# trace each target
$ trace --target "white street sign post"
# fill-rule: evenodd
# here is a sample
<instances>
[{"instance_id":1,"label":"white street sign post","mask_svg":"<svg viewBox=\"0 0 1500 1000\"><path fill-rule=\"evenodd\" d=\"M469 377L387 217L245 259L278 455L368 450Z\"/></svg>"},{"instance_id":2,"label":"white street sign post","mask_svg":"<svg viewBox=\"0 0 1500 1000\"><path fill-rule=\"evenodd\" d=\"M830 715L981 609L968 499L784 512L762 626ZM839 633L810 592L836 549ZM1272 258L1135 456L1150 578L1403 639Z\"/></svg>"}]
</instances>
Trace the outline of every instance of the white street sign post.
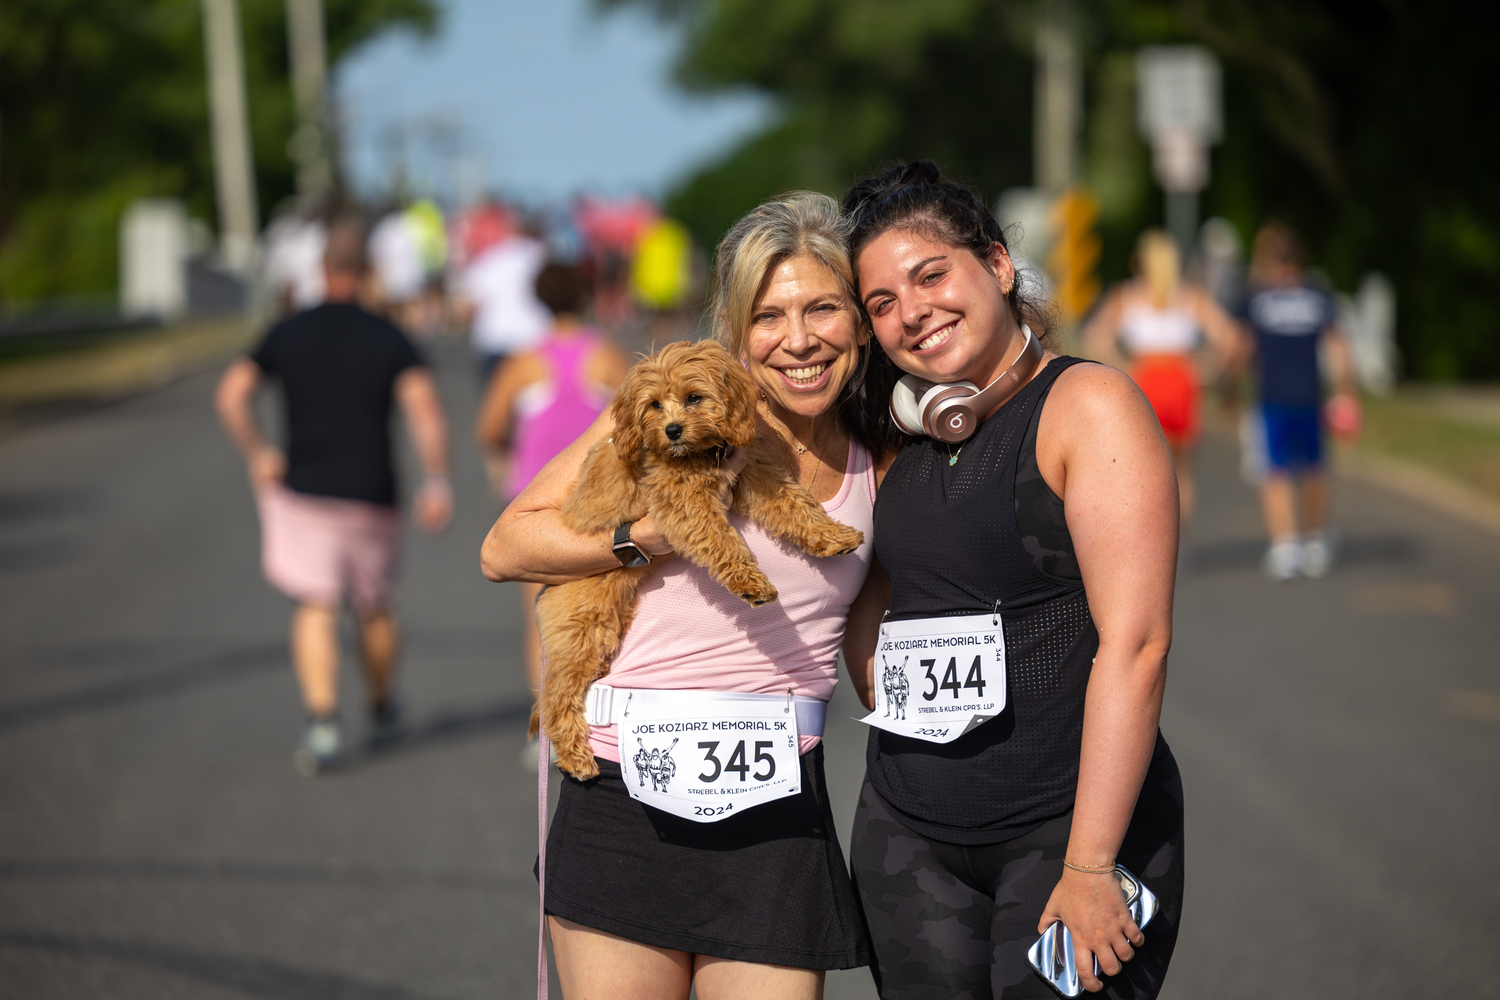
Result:
<instances>
[{"instance_id":1,"label":"white street sign post","mask_svg":"<svg viewBox=\"0 0 1500 1000\"><path fill-rule=\"evenodd\" d=\"M1222 137L1221 78L1219 63L1209 50L1196 46L1163 46L1142 48L1136 57L1138 129L1152 144L1154 176L1167 195L1167 226L1177 240L1186 258L1192 251L1197 223L1197 198L1209 180L1208 148Z\"/></svg>"}]
</instances>

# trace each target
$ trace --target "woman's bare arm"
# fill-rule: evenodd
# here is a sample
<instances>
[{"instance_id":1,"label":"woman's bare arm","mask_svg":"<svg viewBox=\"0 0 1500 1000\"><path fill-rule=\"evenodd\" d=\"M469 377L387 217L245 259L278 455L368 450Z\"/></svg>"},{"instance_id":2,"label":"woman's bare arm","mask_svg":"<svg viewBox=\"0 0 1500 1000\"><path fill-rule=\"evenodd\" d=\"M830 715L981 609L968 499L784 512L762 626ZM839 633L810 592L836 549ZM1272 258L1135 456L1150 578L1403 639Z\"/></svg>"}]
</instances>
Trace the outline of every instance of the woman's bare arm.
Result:
<instances>
[{"instance_id":1,"label":"woman's bare arm","mask_svg":"<svg viewBox=\"0 0 1500 1000\"><path fill-rule=\"evenodd\" d=\"M1120 351L1117 343L1123 315L1123 291L1118 287L1109 293L1105 301L1084 329L1080 338L1084 354L1093 359L1122 369L1127 363Z\"/></svg>"},{"instance_id":2,"label":"woman's bare arm","mask_svg":"<svg viewBox=\"0 0 1500 1000\"><path fill-rule=\"evenodd\" d=\"M1155 746L1171 639L1173 594L1178 547L1178 496L1171 456L1147 400L1125 375L1096 365L1079 365L1060 376L1041 416L1037 455L1044 478L1065 502L1066 516L1100 642L1087 689L1079 776L1067 859L1082 865L1112 865L1124 838ZM1124 908L1122 894L1111 878L1065 870L1037 930L1061 919L1074 935L1081 980L1093 991L1103 987L1092 975L1091 954L1098 955L1102 972L1113 975L1145 939Z\"/></svg>"},{"instance_id":3,"label":"woman's bare arm","mask_svg":"<svg viewBox=\"0 0 1500 1000\"><path fill-rule=\"evenodd\" d=\"M519 580L548 584L563 583L616 568L621 564L612 552L613 534L580 535L565 527L559 509L576 482L589 448L609 436L612 425L608 413L601 415L583 435L552 459L500 516L484 540L481 550L481 570L487 579L498 582ZM659 554L660 537L655 538L659 548L650 548L644 519L631 531L634 542L654 555Z\"/></svg>"},{"instance_id":4,"label":"woman's bare arm","mask_svg":"<svg viewBox=\"0 0 1500 1000\"><path fill-rule=\"evenodd\" d=\"M1242 345L1238 330L1233 320L1210 296L1196 289L1185 289L1191 295L1190 305L1199 326L1203 331L1213 359L1213 369L1209 374L1212 379L1224 374L1236 372L1239 368L1239 355Z\"/></svg>"},{"instance_id":5,"label":"woman's bare arm","mask_svg":"<svg viewBox=\"0 0 1500 1000\"><path fill-rule=\"evenodd\" d=\"M849 610L842 649L850 680L863 704L872 711L875 706L874 697L873 663L878 641L879 628L889 605L891 590L890 580L873 553L866 579ZM874 466L877 490L898 453L896 448L875 457Z\"/></svg>"},{"instance_id":6,"label":"woman's bare arm","mask_svg":"<svg viewBox=\"0 0 1500 1000\"><path fill-rule=\"evenodd\" d=\"M481 448L493 449L506 447L510 439L515 401L520 392L528 386L546 377L544 362L533 352L505 360L496 369L490 379L475 422L474 437Z\"/></svg>"},{"instance_id":7,"label":"woman's bare arm","mask_svg":"<svg viewBox=\"0 0 1500 1000\"><path fill-rule=\"evenodd\" d=\"M890 580L873 555L865 582L849 609L842 646L846 668L855 691L866 708L874 710L874 657L878 645L879 629L890 600L891 588Z\"/></svg>"}]
</instances>

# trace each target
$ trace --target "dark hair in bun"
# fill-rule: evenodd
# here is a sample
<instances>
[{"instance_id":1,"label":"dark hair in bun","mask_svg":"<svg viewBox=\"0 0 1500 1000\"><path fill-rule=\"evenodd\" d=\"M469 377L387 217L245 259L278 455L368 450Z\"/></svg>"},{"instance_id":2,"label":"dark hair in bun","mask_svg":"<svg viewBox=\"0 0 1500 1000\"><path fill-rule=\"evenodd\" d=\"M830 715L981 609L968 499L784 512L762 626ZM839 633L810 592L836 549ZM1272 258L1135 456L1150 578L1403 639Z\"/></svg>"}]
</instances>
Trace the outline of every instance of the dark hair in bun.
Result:
<instances>
[{"instance_id":1,"label":"dark hair in bun","mask_svg":"<svg viewBox=\"0 0 1500 1000\"><path fill-rule=\"evenodd\" d=\"M967 186L945 179L939 167L931 160L921 159L906 163L897 163L853 185L844 197L843 208L853 227L850 243L851 258L856 259L867 244L891 228L913 228L951 245L964 247L981 260L987 260L994 242L1009 248L1002 229L979 197Z\"/></svg>"},{"instance_id":2,"label":"dark hair in bun","mask_svg":"<svg viewBox=\"0 0 1500 1000\"><path fill-rule=\"evenodd\" d=\"M1009 249L1004 231L978 195L968 186L945 178L937 164L925 158L906 163L898 162L854 184L843 197L842 208L850 223L849 252L857 280L859 257L868 244L891 229L906 229L955 247L965 248L980 260L987 263L994 243ZM879 411L901 373L874 341L871 362L865 381L865 394L871 401L866 419L897 435L888 413ZM1053 326L1051 311L1045 301L1029 292L1035 284L1019 273L1006 300L1016 321L1028 324L1039 339L1046 340Z\"/></svg>"}]
</instances>

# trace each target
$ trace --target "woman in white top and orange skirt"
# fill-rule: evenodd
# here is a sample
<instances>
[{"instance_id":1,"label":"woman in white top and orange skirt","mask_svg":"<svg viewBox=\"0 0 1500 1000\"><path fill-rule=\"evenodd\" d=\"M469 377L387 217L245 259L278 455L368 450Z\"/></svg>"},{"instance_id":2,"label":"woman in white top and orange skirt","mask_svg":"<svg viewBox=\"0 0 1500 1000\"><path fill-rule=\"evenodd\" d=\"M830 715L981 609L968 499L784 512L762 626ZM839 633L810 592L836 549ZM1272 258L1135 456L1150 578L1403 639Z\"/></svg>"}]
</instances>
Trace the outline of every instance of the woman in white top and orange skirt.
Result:
<instances>
[{"instance_id":1,"label":"woman in white top and orange skirt","mask_svg":"<svg viewBox=\"0 0 1500 1000\"><path fill-rule=\"evenodd\" d=\"M1127 371L1149 400L1170 446L1179 484L1181 517L1184 523L1190 519L1195 499L1190 457L1201 427L1200 387L1205 377L1230 368L1240 349L1234 323L1206 293L1181 281L1180 255L1173 239L1163 231L1152 229L1140 235L1134 262L1138 277L1114 288L1083 333L1083 348L1088 355ZM1206 346L1206 357L1198 357Z\"/></svg>"}]
</instances>

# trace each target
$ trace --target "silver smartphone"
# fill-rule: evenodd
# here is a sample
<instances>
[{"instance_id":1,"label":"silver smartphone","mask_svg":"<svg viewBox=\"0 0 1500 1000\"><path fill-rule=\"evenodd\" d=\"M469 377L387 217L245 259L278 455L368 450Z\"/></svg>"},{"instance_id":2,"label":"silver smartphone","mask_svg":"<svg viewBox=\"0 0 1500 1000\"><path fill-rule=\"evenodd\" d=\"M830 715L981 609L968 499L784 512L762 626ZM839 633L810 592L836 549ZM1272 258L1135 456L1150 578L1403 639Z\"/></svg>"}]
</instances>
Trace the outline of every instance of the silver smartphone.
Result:
<instances>
[{"instance_id":1,"label":"silver smartphone","mask_svg":"<svg viewBox=\"0 0 1500 1000\"><path fill-rule=\"evenodd\" d=\"M1073 945L1070 932L1061 922L1054 922L1031 947L1028 952L1029 963L1045 981L1062 996L1072 998L1084 993L1075 963ZM1116 865L1113 872L1126 898L1127 908L1138 927L1144 929L1157 912L1158 902L1153 893L1123 866ZM1100 968L1095 957L1093 972L1096 978L1100 978Z\"/></svg>"}]
</instances>

